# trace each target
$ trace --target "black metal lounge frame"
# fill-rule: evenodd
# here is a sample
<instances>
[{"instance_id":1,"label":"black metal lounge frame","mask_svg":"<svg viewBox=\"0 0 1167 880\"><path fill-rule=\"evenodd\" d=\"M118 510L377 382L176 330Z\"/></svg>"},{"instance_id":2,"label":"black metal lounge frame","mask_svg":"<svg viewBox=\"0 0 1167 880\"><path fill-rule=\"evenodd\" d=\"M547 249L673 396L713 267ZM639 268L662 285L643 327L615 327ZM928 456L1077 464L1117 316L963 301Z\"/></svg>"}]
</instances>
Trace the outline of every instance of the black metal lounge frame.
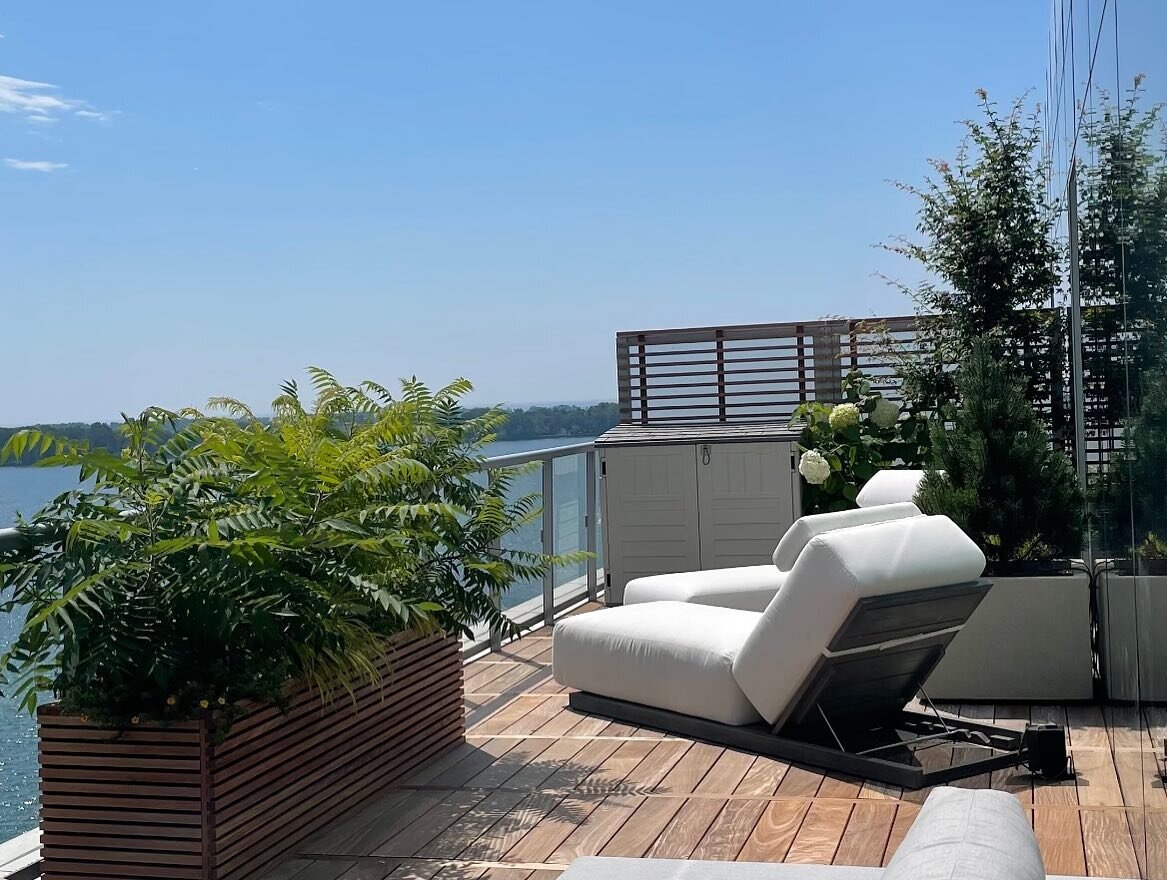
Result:
<instances>
[{"instance_id":1,"label":"black metal lounge frame","mask_svg":"<svg viewBox=\"0 0 1167 880\"><path fill-rule=\"evenodd\" d=\"M987 580L860 600L821 656L786 713L772 729L764 724L736 726L584 692L571 693L569 705L578 711L734 748L912 789L944 783L1018 765L1023 759L1021 732L934 714L905 709L942 657L946 648L992 586ZM931 768L920 762L918 754L942 744L962 744L961 760Z\"/></svg>"}]
</instances>

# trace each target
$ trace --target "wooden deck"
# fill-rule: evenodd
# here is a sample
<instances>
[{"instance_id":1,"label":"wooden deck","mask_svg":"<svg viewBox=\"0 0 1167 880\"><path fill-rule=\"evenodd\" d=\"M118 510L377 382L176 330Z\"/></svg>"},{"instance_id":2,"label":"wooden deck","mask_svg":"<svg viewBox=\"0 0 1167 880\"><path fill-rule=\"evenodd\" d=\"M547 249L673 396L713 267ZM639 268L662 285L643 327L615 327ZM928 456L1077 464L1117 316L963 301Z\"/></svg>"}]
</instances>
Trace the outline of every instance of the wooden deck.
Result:
<instances>
[{"instance_id":1,"label":"wooden deck","mask_svg":"<svg viewBox=\"0 0 1167 880\"><path fill-rule=\"evenodd\" d=\"M567 693L551 679L551 632L542 630L464 667L468 736L464 746L304 844L298 857L272 873L269 880L380 880L384 878L437 878L443 880L553 880L576 856L589 855L877 865L886 864L916 816L927 791L907 792L573 713L566 708ZM1117 877L1167 877L1167 794L1155 775L1154 749L1167 732L1167 710L1134 711L1093 706L968 705L947 710L1009 726L1049 719L1066 725L1079 777L1063 784L1036 783L1023 771L1001 771L957 784L1013 791L1030 813L1050 874ZM952 760L950 748L931 751L935 761Z\"/></svg>"}]
</instances>

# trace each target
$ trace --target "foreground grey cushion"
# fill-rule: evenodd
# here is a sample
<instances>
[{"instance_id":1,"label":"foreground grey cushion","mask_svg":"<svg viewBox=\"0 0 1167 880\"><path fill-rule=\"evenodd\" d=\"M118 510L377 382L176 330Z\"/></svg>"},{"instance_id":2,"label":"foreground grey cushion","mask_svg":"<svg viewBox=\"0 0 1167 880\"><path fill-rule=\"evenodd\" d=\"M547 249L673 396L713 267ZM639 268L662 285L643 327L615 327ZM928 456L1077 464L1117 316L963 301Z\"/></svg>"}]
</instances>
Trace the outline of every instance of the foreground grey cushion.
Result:
<instances>
[{"instance_id":1,"label":"foreground grey cushion","mask_svg":"<svg viewBox=\"0 0 1167 880\"><path fill-rule=\"evenodd\" d=\"M951 788L938 788L929 795L922 810L887 867L883 880L1045 880L1045 870L1037 842L1029 822L1017 798L1008 792Z\"/></svg>"},{"instance_id":2,"label":"foreground grey cushion","mask_svg":"<svg viewBox=\"0 0 1167 880\"><path fill-rule=\"evenodd\" d=\"M882 868L734 862L694 861L593 857L583 857L576 860L561 877L561 880L876 880L886 875Z\"/></svg>"}]
</instances>

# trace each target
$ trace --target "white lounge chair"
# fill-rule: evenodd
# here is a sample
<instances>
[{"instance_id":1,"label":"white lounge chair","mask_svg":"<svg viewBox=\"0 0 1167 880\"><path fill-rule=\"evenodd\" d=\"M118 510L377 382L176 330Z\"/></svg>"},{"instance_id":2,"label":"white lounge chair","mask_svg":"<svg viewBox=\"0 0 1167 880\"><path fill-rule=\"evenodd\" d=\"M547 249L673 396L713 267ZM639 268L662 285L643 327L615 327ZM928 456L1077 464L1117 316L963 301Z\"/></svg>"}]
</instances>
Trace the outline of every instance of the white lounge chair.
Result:
<instances>
[{"instance_id":1,"label":"white lounge chair","mask_svg":"<svg viewBox=\"0 0 1167 880\"><path fill-rule=\"evenodd\" d=\"M844 511L804 516L791 525L774 550L771 564L657 575L639 578L628 582L624 594L624 605L665 600L760 612L764 610L782 585L802 550L813 537L836 529L923 515L913 503L897 503Z\"/></svg>"},{"instance_id":2,"label":"white lounge chair","mask_svg":"<svg viewBox=\"0 0 1167 880\"><path fill-rule=\"evenodd\" d=\"M969 722L955 726L938 716L906 711L907 705L991 585L979 580L986 560L974 543L946 516L913 517L834 530L808 538L779 591L763 613L672 601L634 603L561 620L554 632L553 674L557 682L579 690L569 700L579 710L913 788L1016 764L1021 734ZM942 770L927 772L915 758L916 739L934 746L938 738L987 746L987 756Z\"/></svg>"}]
</instances>

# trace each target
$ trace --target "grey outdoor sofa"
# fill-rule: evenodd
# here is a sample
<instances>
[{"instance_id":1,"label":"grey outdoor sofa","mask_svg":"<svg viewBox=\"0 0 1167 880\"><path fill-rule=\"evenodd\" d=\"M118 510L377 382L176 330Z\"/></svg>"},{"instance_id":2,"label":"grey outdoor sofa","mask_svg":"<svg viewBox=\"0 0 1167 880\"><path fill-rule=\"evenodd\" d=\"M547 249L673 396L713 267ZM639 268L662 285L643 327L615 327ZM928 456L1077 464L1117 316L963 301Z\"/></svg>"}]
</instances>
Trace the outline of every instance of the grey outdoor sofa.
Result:
<instances>
[{"instance_id":1,"label":"grey outdoor sofa","mask_svg":"<svg viewBox=\"0 0 1167 880\"><path fill-rule=\"evenodd\" d=\"M1046 876L1036 838L1018 800L1011 794L997 791L938 788L931 793L911 829L886 868L731 862L664 860L592 857L575 860L560 880L877 880L1067 880Z\"/></svg>"}]
</instances>

